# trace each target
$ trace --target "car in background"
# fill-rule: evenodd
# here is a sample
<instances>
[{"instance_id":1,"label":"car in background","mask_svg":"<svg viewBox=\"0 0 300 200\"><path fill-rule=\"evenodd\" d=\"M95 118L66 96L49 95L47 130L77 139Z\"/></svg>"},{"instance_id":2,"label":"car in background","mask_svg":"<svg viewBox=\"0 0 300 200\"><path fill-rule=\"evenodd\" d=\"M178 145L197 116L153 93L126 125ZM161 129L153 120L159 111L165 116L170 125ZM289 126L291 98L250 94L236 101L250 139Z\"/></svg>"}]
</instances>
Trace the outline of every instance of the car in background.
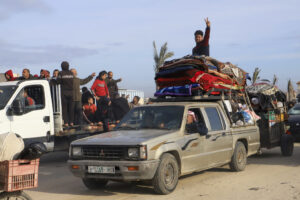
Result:
<instances>
[{"instance_id":1,"label":"car in background","mask_svg":"<svg viewBox=\"0 0 300 200\"><path fill-rule=\"evenodd\" d=\"M294 137L296 139L294 140L299 142L300 140L300 103L298 103L288 111L289 116L288 121L289 130L288 130Z\"/></svg>"}]
</instances>

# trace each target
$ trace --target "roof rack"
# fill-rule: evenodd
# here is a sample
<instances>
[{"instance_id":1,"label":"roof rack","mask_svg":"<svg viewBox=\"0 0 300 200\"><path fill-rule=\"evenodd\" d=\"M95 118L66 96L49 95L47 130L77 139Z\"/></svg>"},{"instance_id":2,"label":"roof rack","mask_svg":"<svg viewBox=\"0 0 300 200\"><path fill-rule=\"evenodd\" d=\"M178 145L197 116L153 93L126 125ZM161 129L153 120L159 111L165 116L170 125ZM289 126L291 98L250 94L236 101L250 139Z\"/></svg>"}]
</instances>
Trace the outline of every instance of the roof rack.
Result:
<instances>
[{"instance_id":1,"label":"roof rack","mask_svg":"<svg viewBox=\"0 0 300 200\"><path fill-rule=\"evenodd\" d=\"M150 100L153 102L179 102L196 101L214 101L225 100L229 100L232 98L227 94L234 93L234 91L233 90L223 89L217 89L213 88L213 89L204 94L199 93L199 94L193 96L179 97L169 96L154 98ZM213 92L220 92L220 94L218 95L214 95L210 94Z\"/></svg>"}]
</instances>

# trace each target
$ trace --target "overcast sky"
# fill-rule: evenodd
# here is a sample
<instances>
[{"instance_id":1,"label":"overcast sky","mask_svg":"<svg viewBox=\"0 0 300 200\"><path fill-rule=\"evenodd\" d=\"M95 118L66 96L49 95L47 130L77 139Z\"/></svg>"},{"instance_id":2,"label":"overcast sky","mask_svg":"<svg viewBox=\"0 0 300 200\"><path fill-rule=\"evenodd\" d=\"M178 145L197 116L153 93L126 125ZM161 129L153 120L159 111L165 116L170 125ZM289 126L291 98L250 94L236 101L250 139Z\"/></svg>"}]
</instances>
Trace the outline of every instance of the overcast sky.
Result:
<instances>
[{"instance_id":1,"label":"overcast sky","mask_svg":"<svg viewBox=\"0 0 300 200\"><path fill-rule=\"evenodd\" d=\"M255 67L261 68L261 78L266 78L272 80L274 73L279 77L279 87L285 90L289 77L295 83L300 80L300 0L246 0L242 1L227 0L202 1L196 0L127 0L116 0L112 1L102 0L1 0L0 7L0 71L4 72L8 69L13 69L15 73L21 73L23 67L30 68L33 74L37 74L42 67L51 70L60 67L61 61L66 60L70 62L71 67L77 68L79 76L83 78L93 72L98 73L102 70L114 71L115 78L123 77L123 81L119 84L120 88L143 90L150 97L154 91L153 50L152 43L154 39L159 47L165 42L168 42L169 50L174 52L176 58L190 54L194 44L193 32L197 29L205 29L204 17L208 17L211 22L210 56L224 62L228 60L252 74Z\"/></svg>"}]
</instances>

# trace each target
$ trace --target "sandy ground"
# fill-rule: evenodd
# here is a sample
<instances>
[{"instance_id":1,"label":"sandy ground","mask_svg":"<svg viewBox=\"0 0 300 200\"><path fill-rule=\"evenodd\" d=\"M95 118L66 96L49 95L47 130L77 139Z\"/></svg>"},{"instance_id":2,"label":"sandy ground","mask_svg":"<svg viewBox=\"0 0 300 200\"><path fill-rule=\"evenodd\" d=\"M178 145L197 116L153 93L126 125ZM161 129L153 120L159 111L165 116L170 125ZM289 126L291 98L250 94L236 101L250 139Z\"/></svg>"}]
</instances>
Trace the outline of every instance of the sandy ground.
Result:
<instances>
[{"instance_id":1,"label":"sandy ground","mask_svg":"<svg viewBox=\"0 0 300 200\"><path fill-rule=\"evenodd\" d=\"M73 176L68 170L66 162L68 158L67 154L62 152L49 154L43 157L40 167L39 188L26 192L36 200L51 200L55 199L76 200L82 199L93 200L97 199L114 200L151 200L168 199L172 200L193 199L222 199L227 200L241 199L258 200L262 199L279 200L300 199L300 144L296 144L293 157L282 157L279 148L268 150L264 150L262 155L248 158L248 164L245 171L241 172L231 172L227 166L221 168L217 168L186 176L180 178L179 184L174 192L168 195L159 195L155 194L150 186L138 186L133 184L125 183L109 182L105 189L97 191L89 191L83 184L80 179Z\"/></svg>"}]
</instances>

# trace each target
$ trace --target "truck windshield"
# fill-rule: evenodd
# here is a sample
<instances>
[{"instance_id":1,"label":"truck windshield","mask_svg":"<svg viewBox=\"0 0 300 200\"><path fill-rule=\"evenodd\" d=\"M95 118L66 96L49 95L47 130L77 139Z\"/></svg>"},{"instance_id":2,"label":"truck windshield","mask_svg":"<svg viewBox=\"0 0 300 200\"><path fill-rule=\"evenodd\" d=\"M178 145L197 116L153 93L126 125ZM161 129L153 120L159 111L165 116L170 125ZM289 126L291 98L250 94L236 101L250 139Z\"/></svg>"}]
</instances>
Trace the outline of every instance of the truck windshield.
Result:
<instances>
[{"instance_id":1,"label":"truck windshield","mask_svg":"<svg viewBox=\"0 0 300 200\"><path fill-rule=\"evenodd\" d=\"M18 86L0 86L0 110L2 110L6 105L9 100L13 94L17 87Z\"/></svg>"},{"instance_id":2,"label":"truck windshield","mask_svg":"<svg viewBox=\"0 0 300 200\"><path fill-rule=\"evenodd\" d=\"M183 106L147 106L143 107L137 107L133 109L124 117L116 128L118 130L122 129L123 130L127 130L150 129L158 129L175 130L180 129L183 116L184 108Z\"/></svg>"}]
</instances>

